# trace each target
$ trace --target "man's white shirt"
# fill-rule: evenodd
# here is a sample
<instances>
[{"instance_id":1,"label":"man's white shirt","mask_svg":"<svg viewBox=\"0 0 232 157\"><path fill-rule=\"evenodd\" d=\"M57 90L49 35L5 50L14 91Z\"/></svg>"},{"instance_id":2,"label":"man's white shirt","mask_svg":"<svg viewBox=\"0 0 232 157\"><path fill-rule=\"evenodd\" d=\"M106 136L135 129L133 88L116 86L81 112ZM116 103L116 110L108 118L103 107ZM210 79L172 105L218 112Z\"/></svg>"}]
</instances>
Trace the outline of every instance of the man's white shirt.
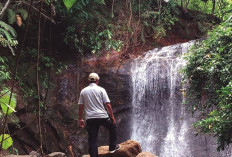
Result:
<instances>
[{"instance_id":1,"label":"man's white shirt","mask_svg":"<svg viewBox=\"0 0 232 157\"><path fill-rule=\"evenodd\" d=\"M107 118L109 117L107 112L104 106L105 103L110 102L109 98L104 88L101 87L94 83L90 83L89 86L86 87L81 91L79 99L78 104L82 104L84 105L85 115L86 121L87 119L98 118Z\"/></svg>"}]
</instances>

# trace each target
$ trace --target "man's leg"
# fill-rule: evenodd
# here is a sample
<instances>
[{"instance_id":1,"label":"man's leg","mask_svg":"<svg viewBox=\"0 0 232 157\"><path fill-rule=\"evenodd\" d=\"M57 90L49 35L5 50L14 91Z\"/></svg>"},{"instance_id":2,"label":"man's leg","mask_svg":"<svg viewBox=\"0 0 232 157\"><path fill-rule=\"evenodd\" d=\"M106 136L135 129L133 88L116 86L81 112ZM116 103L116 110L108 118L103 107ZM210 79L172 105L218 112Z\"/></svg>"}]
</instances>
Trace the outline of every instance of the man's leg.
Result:
<instances>
[{"instance_id":1,"label":"man's leg","mask_svg":"<svg viewBox=\"0 0 232 157\"><path fill-rule=\"evenodd\" d=\"M100 124L98 119L88 119L86 122L87 125L88 137L89 151L90 157L98 157L98 153L97 140L98 132Z\"/></svg>"},{"instance_id":2,"label":"man's leg","mask_svg":"<svg viewBox=\"0 0 232 157\"><path fill-rule=\"evenodd\" d=\"M112 150L113 148L113 151L118 143L117 142L118 139L117 138L117 128L116 124L113 124L112 120L109 118L103 118L103 120L102 118L100 122L101 124L101 125L105 126L109 131L109 141L110 139L109 149Z\"/></svg>"}]
</instances>

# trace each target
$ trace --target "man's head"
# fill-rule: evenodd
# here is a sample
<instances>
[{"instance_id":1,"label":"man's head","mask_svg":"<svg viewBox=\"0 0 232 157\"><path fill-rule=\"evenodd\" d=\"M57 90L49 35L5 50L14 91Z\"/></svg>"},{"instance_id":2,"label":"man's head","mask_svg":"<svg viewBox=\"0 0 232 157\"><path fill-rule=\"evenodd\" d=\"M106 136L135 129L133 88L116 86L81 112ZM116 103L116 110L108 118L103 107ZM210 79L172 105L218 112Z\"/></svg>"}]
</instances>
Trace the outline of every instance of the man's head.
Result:
<instances>
[{"instance_id":1,"label":"man's head","mask_svg":"<svg viewBox=\"0 0 232 157\"><path fill-rule=\"evenodd\" d=\"M88 78L89 82L94 83L98 83L100 78L97 73L91 73Z\"/></svg>"}]
</instances>

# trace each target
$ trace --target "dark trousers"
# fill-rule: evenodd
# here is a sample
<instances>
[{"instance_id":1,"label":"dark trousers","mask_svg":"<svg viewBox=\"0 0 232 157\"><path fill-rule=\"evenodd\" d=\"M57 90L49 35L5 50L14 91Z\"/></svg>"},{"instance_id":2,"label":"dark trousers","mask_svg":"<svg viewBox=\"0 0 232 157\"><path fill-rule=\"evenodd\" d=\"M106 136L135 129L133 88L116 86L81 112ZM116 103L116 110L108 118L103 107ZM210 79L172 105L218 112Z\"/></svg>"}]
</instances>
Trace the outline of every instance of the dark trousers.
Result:
<instances>
[{"instance_id":1,"label":"dark trousers","mask_svg":"<svg viewBox=\"0 0 232 157\"><path fill-rule=\"evenodd\" d=\"M117 128L115 124L113 124L111 119L109 118L92 118L94 119L89 119L86 121L88 134L89 151L90 157L98 157L98 147L97 142L98 132L100 125L104 126L105 127L109 130L109 149L114 149L116 147L117 143Z\"/></svg>"}]
</instances>

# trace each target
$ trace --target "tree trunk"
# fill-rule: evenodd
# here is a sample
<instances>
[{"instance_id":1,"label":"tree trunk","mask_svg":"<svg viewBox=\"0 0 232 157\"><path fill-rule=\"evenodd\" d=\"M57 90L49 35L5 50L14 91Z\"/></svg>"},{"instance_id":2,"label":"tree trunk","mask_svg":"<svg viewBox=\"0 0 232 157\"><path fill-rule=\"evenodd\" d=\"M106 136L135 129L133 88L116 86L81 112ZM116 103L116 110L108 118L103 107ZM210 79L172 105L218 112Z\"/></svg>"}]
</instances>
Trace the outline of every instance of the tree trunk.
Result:
<instances>
[{"instance_id":1,"label":"tree trunk","mask_svg":"<svg viewBox=\"0 0 232 157\"><path fill-rule=\"evenodd\" d=\"M186 0L185 8L184 9L186 13L187 11L187 10L190 0Z\"/></svg>"},{"instance_id":2,"label":"tree trunk","mask_svg":"<svg viewBox=\"0 0 232 157\"><path fill-rule=\"evenodd\" d=\"M211 14L214 14L215 8L215 0L212 0L213 4L213 5L212 9Z\"/></svg>"},{"instance_id":3,"label":"tree trunk","mask_svg":"<svg viewBox=\"0 0 232 157\"><path fill-rule=\"evenodd\" d=\"M161 20L161 14L162 2L161 4L162 0L158 0L157 3L158 3L159 13L158 20L158 24L160 24Z\"/></svg>"}]
</instances>

